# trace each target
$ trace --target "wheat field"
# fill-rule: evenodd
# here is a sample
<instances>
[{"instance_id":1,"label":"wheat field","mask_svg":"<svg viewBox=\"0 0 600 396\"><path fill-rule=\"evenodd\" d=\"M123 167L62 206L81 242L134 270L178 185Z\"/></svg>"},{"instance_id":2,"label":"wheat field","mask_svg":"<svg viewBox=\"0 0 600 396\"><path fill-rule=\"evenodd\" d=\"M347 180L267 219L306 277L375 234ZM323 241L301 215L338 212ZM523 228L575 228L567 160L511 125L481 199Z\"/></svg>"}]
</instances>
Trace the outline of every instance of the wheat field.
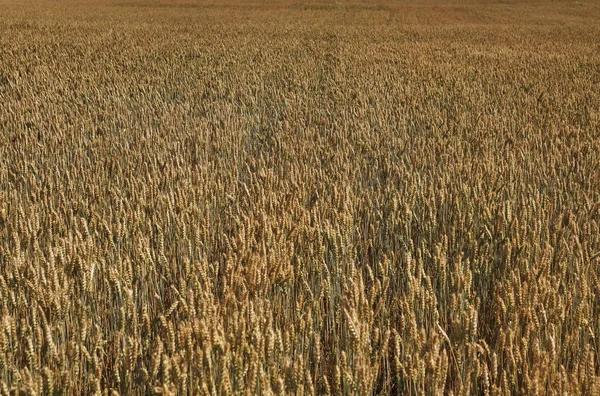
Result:
<instances>
[{"instance_id":1,"label":"wheat field","mask_svg":"<svg viewBox=\"0 0 600 396\"><path fill-rule=\"evenodd\" d=\"M319 1L103 0L0 0L0 395L160 394L433 395L600 395L600 4L593 1L543 1L327 0Z\"/></svg>"}]
</instances>

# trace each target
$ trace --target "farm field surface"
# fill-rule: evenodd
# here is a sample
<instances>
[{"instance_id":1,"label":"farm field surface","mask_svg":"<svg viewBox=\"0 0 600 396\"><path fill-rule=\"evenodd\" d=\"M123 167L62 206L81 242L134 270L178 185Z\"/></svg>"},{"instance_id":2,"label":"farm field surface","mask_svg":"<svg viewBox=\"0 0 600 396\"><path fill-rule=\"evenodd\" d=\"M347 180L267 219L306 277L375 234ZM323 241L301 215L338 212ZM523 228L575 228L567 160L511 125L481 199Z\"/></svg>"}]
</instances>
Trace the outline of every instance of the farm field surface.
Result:
<instances>
[{"instance_id":1,"label":"farm field surface","mask_svg":"<svg viewBox=\"0 0 600 396\"><path fill-rule=\"evenodd\" d=\"M0 0L0 395L35 394L172 394L419 395L600 394L600 3L593 1L275 1L139 0L105 1Z\"/></svg>"}]
</instances>

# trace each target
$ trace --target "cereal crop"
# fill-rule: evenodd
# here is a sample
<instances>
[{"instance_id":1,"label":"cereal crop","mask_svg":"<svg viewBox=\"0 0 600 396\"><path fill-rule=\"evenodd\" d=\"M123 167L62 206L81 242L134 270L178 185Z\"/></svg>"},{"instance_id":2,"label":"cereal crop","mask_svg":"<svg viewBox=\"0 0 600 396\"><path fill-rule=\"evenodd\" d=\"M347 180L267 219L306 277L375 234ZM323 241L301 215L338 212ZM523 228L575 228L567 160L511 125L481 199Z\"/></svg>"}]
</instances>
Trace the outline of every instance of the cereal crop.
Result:
<instances>
[{"instance_id":1,"label":"cereal crop","mask_svg":"<svg viewBox=\"0 0 600 396\"><path fill-rule=\"evenodd\" d=\"M594 1L288 0L30 0L0 0L0 394L342 395L417 395L600 394L600 4Z\"/></svg>"}]
</instances>

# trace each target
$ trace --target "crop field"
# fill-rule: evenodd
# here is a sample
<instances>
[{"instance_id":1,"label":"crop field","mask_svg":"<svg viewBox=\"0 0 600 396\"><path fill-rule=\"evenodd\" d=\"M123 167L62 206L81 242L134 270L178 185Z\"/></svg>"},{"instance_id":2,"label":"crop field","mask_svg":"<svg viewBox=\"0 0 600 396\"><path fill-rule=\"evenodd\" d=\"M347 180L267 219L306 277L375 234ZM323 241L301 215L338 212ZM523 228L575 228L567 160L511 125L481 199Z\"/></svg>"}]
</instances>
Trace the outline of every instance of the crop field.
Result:
<instances>
[{"instance_id":1,"label":"crop field","mask_svg":"<svg viewBox=\"0 0 600 396\"><path fill-rule=\"evenodd\" d=\"M600 394L600 2L549 1L329 0L318 1L166 0L0 0L0 395L161 394L196 395L327 395L435 395Z\"/></svg>"}]
</instances>

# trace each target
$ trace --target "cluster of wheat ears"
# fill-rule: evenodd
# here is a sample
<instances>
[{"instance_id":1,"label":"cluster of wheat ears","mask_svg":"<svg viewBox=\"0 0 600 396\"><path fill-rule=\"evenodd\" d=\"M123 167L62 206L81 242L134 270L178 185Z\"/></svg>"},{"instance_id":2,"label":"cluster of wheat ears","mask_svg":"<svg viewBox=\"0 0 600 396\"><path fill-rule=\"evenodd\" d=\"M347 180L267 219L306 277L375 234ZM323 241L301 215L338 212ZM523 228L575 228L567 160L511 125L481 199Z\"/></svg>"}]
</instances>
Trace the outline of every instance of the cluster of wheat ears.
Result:
<instances>
[{"instance_id":1,"label":"cluster of wheat ears","mask_svg":"<svg viewBox=\"0 0 600 396\"><path fill-rule=\"evenodd\" d=\"M600 83L600 6L593 2L446 3L438 1L319 2L170 0L61 2L0 0L0 395L32 394L403 394L600 394Z\"/></svg>"}]
</instances>

